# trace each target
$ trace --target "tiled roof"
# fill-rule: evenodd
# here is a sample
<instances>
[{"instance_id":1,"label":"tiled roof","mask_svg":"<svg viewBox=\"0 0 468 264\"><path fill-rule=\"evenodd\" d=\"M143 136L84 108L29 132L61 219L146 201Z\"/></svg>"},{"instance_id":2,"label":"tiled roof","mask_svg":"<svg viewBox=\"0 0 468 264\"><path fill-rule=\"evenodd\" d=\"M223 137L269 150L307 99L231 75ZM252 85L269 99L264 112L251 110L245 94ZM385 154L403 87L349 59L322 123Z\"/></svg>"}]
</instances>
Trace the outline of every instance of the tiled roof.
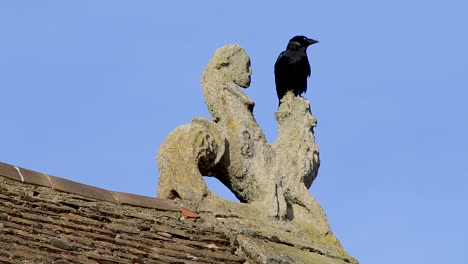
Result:
<instances>
[{"instance_id":1,"label":"tiled roof","mask_svg":"<svg viewBox=\"0 0 468 264\"><path fill-rule=\"evenodd\" d=\"M21 168L0 162L0 263L245 263L246 259L238 249L237 242L224 233L203 225L203 219L183 218L181 207L172 201L119 192L114 192Z\"/></svg>"},{"instance_id":2,"label":"tiled roof","mask_svg":"<svg viewBox=\"0 0 468 264\"><path fill-rule=\"evenodd\" d=\"M114 203L138 206L150 208L167 211L179 211L181 210L173 201L126 193L110 191L92 186L45 174L26 169L0 162L0 175L18 181L51 188L55 190L75 194L94 199Z\"/></svg>"}]
</instances>

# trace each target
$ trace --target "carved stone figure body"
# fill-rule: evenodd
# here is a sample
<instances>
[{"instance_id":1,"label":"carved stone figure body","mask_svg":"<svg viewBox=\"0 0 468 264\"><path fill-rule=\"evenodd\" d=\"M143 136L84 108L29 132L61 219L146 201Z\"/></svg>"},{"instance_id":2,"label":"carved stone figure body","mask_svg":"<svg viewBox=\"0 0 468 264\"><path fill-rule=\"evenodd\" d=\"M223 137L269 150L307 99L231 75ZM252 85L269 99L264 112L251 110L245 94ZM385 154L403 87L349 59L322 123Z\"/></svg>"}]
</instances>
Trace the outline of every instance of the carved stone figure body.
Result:
<instances>
[{"instance_id":1,"label":"carved stone figure body","mask_svg":"<svg viewBox=\"0 0 468 264\"><path fill-rule=\"evenodd\" d=\"M240 89L249 87L251 71L250 60L244 49L236 45L227 45L217 50L203 73L201 84L206 103L213 119L196 118L190 123L176 128L168 137L158 152L159 175L158 193L161 198L178 198L200 202L215 195L211 193L203 180L203 176L212 176L217 178L231 190L241 202L257 207L267 216L274 218L306 221L321 232L329 232L329 227L322 209L311 195L308 190L317 175L319 164L319 154L312 128L316 126L316 119L311 115L309 102L290 93L283 97L276 116L279 132L277 141L271 146L266 140L263 132L253 116L254 103Z\"/></svg>"}]
</instances>

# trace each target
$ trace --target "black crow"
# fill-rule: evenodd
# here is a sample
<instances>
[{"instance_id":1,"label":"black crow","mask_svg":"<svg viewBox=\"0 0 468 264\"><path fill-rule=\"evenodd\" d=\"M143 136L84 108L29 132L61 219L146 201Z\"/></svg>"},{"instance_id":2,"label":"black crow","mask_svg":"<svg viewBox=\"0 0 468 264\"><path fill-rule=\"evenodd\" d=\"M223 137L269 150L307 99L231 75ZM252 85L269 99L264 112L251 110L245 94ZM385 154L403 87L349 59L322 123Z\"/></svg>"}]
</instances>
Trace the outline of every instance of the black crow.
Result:
<instances>
[{"instance_id":1,"label":"black crow","mask_svg":"<svg viewBox=\"0 0 468 264\"><path fill-rule=\"evenodd\" d=\"M307 79L310 75L311 71L306 51L307 47L312 44L318 43L318 40L310 39L304 36L294 36L289 42L285 51L281 52L275 64L274 68L276 88L279 101L289 91L293 92L296 97L307 91Z\"/></svg>"}]
</instances>

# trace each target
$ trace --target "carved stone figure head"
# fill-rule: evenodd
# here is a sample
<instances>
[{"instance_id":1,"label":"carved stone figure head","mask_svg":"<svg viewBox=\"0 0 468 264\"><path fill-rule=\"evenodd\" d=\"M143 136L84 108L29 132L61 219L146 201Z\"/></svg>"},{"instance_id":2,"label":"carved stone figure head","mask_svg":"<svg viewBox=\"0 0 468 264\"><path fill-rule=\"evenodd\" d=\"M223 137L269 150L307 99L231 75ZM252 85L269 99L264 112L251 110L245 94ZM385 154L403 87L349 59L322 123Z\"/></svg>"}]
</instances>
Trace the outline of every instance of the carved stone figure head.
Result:
<instances>
[{"instance_id":1,"label":"carved stone figure head","mask_svg":"<svg viewBox=\"0 0 468 264\"><path fill-rule=\"evenodd\" d=\"M222 72L228 76L228 78L241 87L246 88L250 86L252 70L249 56L247 54L243 48L237 45L226 45L216 51L212 58L210 62L214 68Z\"/></svg>"}]
</instances>

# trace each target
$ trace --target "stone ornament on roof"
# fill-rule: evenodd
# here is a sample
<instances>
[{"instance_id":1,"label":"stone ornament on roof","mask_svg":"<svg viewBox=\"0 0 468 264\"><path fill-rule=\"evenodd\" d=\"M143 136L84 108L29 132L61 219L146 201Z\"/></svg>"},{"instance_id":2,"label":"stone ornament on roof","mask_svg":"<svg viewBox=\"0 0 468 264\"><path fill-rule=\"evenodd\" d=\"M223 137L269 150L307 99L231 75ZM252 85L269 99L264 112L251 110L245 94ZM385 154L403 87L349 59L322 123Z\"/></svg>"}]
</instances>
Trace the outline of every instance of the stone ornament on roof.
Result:
<instances>
[{"instance_id":1,"label":"stone ornament on roof","mask_svg":"<svg viewBox=\"0 0 468 264\"><path fill-rule=\"evenodd\" d=\"M158 161L160 174L159 178L158 193L160 198L177 198L199 202L215 195L208 189L202 175L215 177L230 189L240 201L257 207L268 217L293 220L297 214L309 214L316 229L325 232L329 229L324 213L308 190L317 174L320 163L318 146L316 145L313 129L316 125L316 119L312 116L308 101L291 93L284 97L276 115L279 132L277 141L270 145L267 141L253 114L254 102L240 89L249 87L252 73L250 59L243 48L237 45L227 45L217 50L203 73L201 83L206 103L213 119L195 118L191 123L180 126L172 131L159 150Z\"/></svg>"},{"instance_id":2,"label":"stone ornament on roof","mask_svg":"<svg viewBox=\"0 0 468 264\"><path fill-rule=\"evenodd\" d=\"M318 147L316 143L313 129L317 123L316 119L311 113L309 101L289 93L284 96L275 115L278 125L278 139L272 144L268 143L262 130L257 123L253 114L254 102L241 90L250 86L252 70L249 57L243 48L237 45L227 45L216 50L203 73L201 83L204 97L212 119L196 117L190 123L179 126L172 131L158 150L159 181L157 191L160 198L190 202L193 210L201 212L212 212L219 216L232 215L238 225L241 218L244 226L249 221L259 227L261 222L278 226L274 231L276 235L284 231L284 236L272 235L295 246L304 243L305 238L313 239L338 250L330 254L337 258L342 258L352 263L357 263L342 248L338 240L333 236L324 212L321 207L310 193L309 188L317 176L320 163ZM204 176L215 177L234 193L241 203L225 200L210 191L203 178ZM293 229L305 237L291 237L285 230L281 230L285 225L292 225ZM261 229L253 231L269 235L272 230Z\"/></svg>"}]
</instances>

